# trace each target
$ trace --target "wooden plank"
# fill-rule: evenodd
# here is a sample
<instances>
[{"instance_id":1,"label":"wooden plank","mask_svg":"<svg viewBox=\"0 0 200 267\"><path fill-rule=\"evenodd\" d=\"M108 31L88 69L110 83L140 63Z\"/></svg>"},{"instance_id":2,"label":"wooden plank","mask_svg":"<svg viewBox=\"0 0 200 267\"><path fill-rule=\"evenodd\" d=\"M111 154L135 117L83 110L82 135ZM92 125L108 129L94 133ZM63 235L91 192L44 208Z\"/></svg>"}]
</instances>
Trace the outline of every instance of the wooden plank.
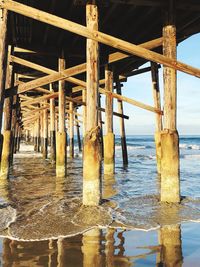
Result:
<instances>
[{"instance_id":1,"label":"wooden plank","mask_svg":"<svg viewBox=\"0 0 200 267\"><path fill-rule=\"evenodd\" d=\"M200 78L200 69L193 67L165 56L141 47L139 46L109 35L98 31L99 30L90 29L77 23L67 20L37 9L18 3L14 1L10 0L3 1L1 0L0 7L7 9L14 12L37 20L71 32L104 44L113 47L117 49L148 60L162 64L166 66L189 74ZM52 80L49 82L53 82Z\"/></svg>"}]
</instances>

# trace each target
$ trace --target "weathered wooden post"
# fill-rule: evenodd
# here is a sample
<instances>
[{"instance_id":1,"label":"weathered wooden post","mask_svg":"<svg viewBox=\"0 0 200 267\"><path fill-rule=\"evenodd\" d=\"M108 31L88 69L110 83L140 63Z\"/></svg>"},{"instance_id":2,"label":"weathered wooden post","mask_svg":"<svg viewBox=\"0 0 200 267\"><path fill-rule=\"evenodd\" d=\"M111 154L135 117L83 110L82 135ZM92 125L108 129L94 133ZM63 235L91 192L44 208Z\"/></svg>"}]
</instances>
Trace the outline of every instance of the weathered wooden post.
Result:
<instances>
[{"instance_id":1,"label":"weathered wooden post","mask_svg":"<svg viewBox=\"0 0 200 267\"><path fill-rule=\"evenodd\" d=\"M83 159L83 205L99 205L101 197L100 182L100 170L101 166L100 153L100 142L98 122L98 113L97 109L98 103L99 76L99 47L98 42L94 41L90 39L87 39L87 83L86 102L87 106L86 111L86 120L84 140ZM88 1L86 7L86 13L87 27L91 30L98 30L98 10L97 6L94 1Z\"/></svg>"},{"instance_id":2,"label":"weathered wooden post","mask_svg":"<svg viewBox=\"0 0 200 267\"><path fill-rule=\"evenodd\" d=\"M11 129L12 127L12 136L11 141L12 139L11 148L11 157L10 161L12 165L13 161L13 157L15 148L15 134L16 130L17 116L17 107L18 99L16 95L14 96L13 97L13 101L12 116Z\"/></svg>"},{"instance_id":3,"label":"weathered wooden post","mask_svg":"<svg viewBox=\"0 0 200 267\"><path fill-rule=\"evenodd\" d=\"M36 152L40 152L40 117L38 114L38 117L36 121Z\"/></svg>"},{"instance_id":4,"label":"weathered wooden post","mask_svg":"<svg viewBox=\"0 0 200 267\"><path fill-rule=\"evenodd\" d=\"M43 153L44 145L44 122L43 117L43 113L41 110L40 115L40 135L41 139L40 137L40 142L41 150L40 148L41 153Z\"/></svg>"},{"instance_id":5,"label":"weathered wooden post","mask_svg":"<svg viewBox=\"0 0 200 267\"><path fill-rule=\"evenodd\" d=\"M98 107L99 105L98 116L98 123L100 130L100 140L101 156L101 160L103 159L104 155L104 146L103 131L103 125L102 118L101 103L101 94L99 94L99 100Z\"/></svg>"},{"instance_id":6,"label":"weathered wooden post","mask_svg":"<svg viewBox=\"0 0 200 267\"><path fill-rule=\"evenodd\" d=\"M25 141L28 142L29 142L29 130L27 128L25 131Z\"/></svg>"},{"instance_id":7,"label":"weathered wooden post","mask_svg":"<svg viewBox=\"0 0 200 267\"><path fill-rule=\"evenodd\" d=\"M177 79L176 70L168 67L164 67L163 71L164 89L164 129L161 134L161 201L166 202L180 202L180 194L179 159L179 137L176 126L177 94ZM175 6L174 8L175 0L168 0L169 7L166 11L165 18L165 23L163 29L163 51L164 55L172 59L176 60L176 37L175 14Z\"/></svg>"},{"instance_id":8,"label":"weathered wooden post","mask_svg":"<svg viewBox=\"0 0 200 267\"><path fill-rule=\"evenodd\" d=\"M7 23L8 11L4 9L0 8L0 157L1 157L3 142L3 137L1 133L2 125L3 106L4 104L4 94L6 78L7 57L7 47L6 43L7 29Z\"/></svg>"},{"instance_id":9,"label":"weathered wooden post","mask_svg":"<svg viewBox=\"0 0 200 267\"><path fill-rule=\"evenodd\" d=\"M180 225L173 225L169 226L165 226L161 227L160 232L160 244L162 249L161 250L161 261L159 266L174 266L181 267L183 263L182 249L181 236L181 230Z\"/></svg>"},{"instance_id":10,"label":"weathered wooden post","mask_svg":"<svg viewBox=\"0 0 200 267\"><path fill-rule=\"evenodd\" d=\"M69 102L69 152L70 158L74 158L74 107L73 102Z\"/></svg>"},{"instance_id":11,"label":"weathered wooden post","mask_svg":"<svg viewBox=\"0 0 200 267\"><path fill-rule=\"evenodd\" d=\"M9 172L9 168L11 161L11 144L12 134L11 127L12 115L12 111L13 97L9 97L5 99L4 104L4 124L3 141L3 145L1 161L1 168L0 172L1 178L8 178ZM7 65L6 84L6 88L8 88L14 85L14 81L13 66L9 65L9 61ZM9 47L9 49L8 54L11 55L12 51L11 47Z\"/></svg>"},{"instance_id":12,"label":"weathered wooden post","mask_svg":"<svg viewBox=\"0 0 200 267\"><path fill-rule=\"evenodd\" d=\"M126 167L128 166L128 156L126 140L126 136L125 127L124 118L122 117L119 118L120 122L120 128L121 144L122 152L123 162L123 166ZM119 78L119 76L117 76L116 79L116 88L117 94L121 95L122 94L121 89L121 84ZM118 113L122 115L123 115L123 103L122 101L118 99L117 101L118 103Z\"/></svg>"},{"instance_id":13,"label":"weathered wooden post","mask_svg":"<svg viewBox=\"0 0 200 267\"><path fill-rule=\"evenodd\" d=\"M105 115L105 131L106 135L104 137L104 174L108 175L112 175L114 173L115 167L114 156L115 158L115 138L113 132L113 99L111 94L107 94L106 96ZM113 73L114 72L109 69L108 65L106 65L105 70L105 90L108 92L112 93L113 91Z\"/></svg>"},{"instance_id":14,"label":"weathered wooden post","mask_svg":"<svg viewBox=\"0 0 200 267\"><path fill-rule=\"evenodd\" d=\"M47 159L48 157L48 109L44 109L46 110L43 110L43 159Z\"/></svg>"},{"instance_id":15,"label":"weathered wooden post","mask_svg":"<svg viewBox=\"0 0 200 267\"><path fill-rule=\"evenodd\" d=\"M15 132L15 136L14 140L15 138L14 143L14 153L18 152L17 151L17 149L18 143L17 145L18 140L18 136L19 126L18 120L16 123Z\"/></svg>"},{"instance_id":16,"label":"weathered wooden post","mask_svg":"<svg viewBox=\"0 0 200 267\"><path fill-rule=\"evenodd\" d=\"M16 145L16 150L18 153L20 149L21 135L21 127L19 123L18 124L17 138L17 144L16 142L17 147Z\"/></svg>"},{"instance_id":17,"label":"weathered wooden post","mask_svg":"<svg viewBox=\"0 0 200 267\"><path fill-rule=\"evenodd\" d=\"M152 83L153 95L155 109L156 108L160 110L161 110L160 92L159 83L158 64L153 62L151 62L151 67ZM157 170L160 175L161 172L161 140L162 122L162 115L157 113L156 114L156 125L155 140L156 152L157 166Z\"/></svg>"},{"instance_id":18,"label":"weathered wooden post","mask_svg":"<svg viewBox=\"0 0 200 267\"><path fill-rule=\"evenodd\" d=\"M59 81L59 98L58 96L59 104L59 119L58 123L59 123L58 127L58 131L56 135L56 175L59 177L64 177L66 173L66 140L65 121L65 81L61 80L63 81ZM65 59L63 58L59 58L59 71L61 71L65 69Z\"/></svg>"},{"instance_id":19,"label":"weathered wooden post","mask_svg":"<svg viewBox=\"0 0 200 267\"><path fill-rule=\"evenodd\" d=\"M33 127L34 131L33 129L34 139L34 150L36 153L37 149L37 120L35 120L33 124Z\"/></svg>"},{"instance_id":20,"label":"weathered wooden post","mask_svg":"<svg viewBox=\"0 0 200 267\"><path fill-rule=\"evenodd\" d=\"M55 125L55 101L54 99L50 99L50 158L52 163L54 163L56 160L56 142ZM52 92L54 91L51 83L50 85L50 91Z\"/></svg>"},{"instance_id":21,"label":"weathered wooden post","mask_svg":"<svg viewBox=\"0 0 200 267\"><path fill-rule=\"evenodd\" d=\"M77 139L79 150L79 152L82 152L81 138L80 135L80 128L79 130L80 126L78 120L78 116L79 115L75 114L76 125L77 135ZM76 109L76 114L77 112L77 107Z\"/></svg>"}]
</instances>

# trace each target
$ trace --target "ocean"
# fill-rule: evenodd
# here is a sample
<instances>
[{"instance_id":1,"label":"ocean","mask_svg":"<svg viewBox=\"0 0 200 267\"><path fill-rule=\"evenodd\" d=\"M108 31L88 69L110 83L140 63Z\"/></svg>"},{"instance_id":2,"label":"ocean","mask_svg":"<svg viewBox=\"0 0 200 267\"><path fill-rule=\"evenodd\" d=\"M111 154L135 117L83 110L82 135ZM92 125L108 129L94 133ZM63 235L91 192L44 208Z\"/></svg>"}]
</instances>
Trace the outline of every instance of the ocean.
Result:
<instances>
[{"instance_id":1,"label":"ocean","mask_svg":"<svg viewBox=\"0 0 200 267\"><path fill-rule=\"evenodd\" d=\"M75 139L75 159L68 159L67 177L63 178L55 178L55 167L47 160L42 159L41 154L33 152L33 146L22 143L20 152L15 155L14 164L8 181L1 181L0 188L0 237L0 266L68 266L73 267L84 266L107 267L122 266L199 266L200 256L200 184L199 180L200 166L200 136L180 136L180 143L181 197L182 195L182 204L161 204L159 200L160 178L157 174L154 140L153 136L127 136L127 143L129 159L129 164L127 168L123 168L120 139L117 135L115 149L116 163L115 174L111 177L102 177L102 205L98 208L81 207L82 189L82 156L79 151Z\"/></svg>"}]
</instances>

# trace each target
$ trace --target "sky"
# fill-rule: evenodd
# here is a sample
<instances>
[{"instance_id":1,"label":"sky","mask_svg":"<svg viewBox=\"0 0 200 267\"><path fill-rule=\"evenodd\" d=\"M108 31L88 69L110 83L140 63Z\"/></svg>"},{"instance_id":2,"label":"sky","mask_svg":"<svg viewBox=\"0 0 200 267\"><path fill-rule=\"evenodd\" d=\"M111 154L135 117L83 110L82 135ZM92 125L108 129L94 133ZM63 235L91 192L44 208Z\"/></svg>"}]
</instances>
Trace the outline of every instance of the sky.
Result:
<instances>
[{"instance_id":1,"label":"sky","mask_svg":"<svg viewBox=\"0 0 200 267\"><path fill-rule=\"evenodd\" d=\"M200 79L178 71L177 80L177 127L180 135L200 135ZM154 134L155 130L155 114L151 112L138 108L124 102L124 114L128 115L130 119L125 121L127 135L148 134ZM151 72L131 77L128 80L124 85L122 89L122 93L123 95L153 106L153 100L151 80ZM200 34L196 34L178 45L177 50L177 58L178 60L194 67L200 68ZM119 119L114 116L114 130L115 134L119 134ZM160 80L161 100L163 100L163 93L162 68L159 71ZM114 111L117 111L116 100L114 102ZM149 63L142 66L149 66Z\"/></svg>"}]
</instances>

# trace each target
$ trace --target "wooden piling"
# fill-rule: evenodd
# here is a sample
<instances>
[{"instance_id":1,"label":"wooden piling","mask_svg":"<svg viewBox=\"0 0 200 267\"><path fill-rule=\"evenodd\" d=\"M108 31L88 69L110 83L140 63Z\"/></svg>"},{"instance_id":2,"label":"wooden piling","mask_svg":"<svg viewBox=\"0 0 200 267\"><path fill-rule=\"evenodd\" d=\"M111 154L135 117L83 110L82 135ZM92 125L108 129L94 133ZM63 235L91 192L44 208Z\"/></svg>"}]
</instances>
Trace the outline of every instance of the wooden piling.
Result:
<instances>
[{"instance_id":1,"label":"wooden piling","mask_svg":"<svg viewBox=\"0 0 200 267\"><path fill-rule=\"evenodd\" d=\"M4 130L3 139L3 143L2 156L1 163L0 178L8 178L9 172L9 166L10 152L11 142L11 138L12 134L10 130Z\"/></svg>"},{"instance_id":2,"label":"wooden piling","mask_svg":"<svg viewBox=\"0 0 200 267\"><path fill-rule=\"evenodd\" d=\"M44 123L43 116L43 112L40 112L40 144L41 148L40 149L41 153L43 153L44 145L44 135L43 137L44 131Z\"/></svg>"},{"instance_id":3,"label":"wooden piling","mask_svg":"<svg viewBox=\"0 0 200 267\"><path fill-rule=\"evenodd\" d=\"M14 150L13 150L16 155L17 149L17 144L18 140L16 139L18 139L18 135L19 125L18 120L16 123L15 132L14 145Z\"/></svg>"},{"instance_id":4,"label":"wooden piling","mask_svg":"<svg viewBox=\"0 0 200 267\"><path fill-rule=\"evenodd\" d=\"M87 106L85 105L84 104L82 108L83 112L83 126L82 130L83 134L83 139L86 131L85 127L86 129L86 120L87 122L86 118L87 114L86 115ZM85 104L86 102L86 92L85 87L82 91L82 100Z\"/></svg>"},{"instance_id":5,"label":"wooden piling","mask_svg":"<svg viewBox=\"0 0 200 267\"><path fill-rule=\"evenodd\" d=\"M7 29L7 23L8 11L5 9L0 9L1 14L0 15L0 157L1 157L3 144L3 137L1 133L2 125L3 106L4 104L4 94L6 77L7 65L7 47L6 43Z\"/></svg>"},{"instance_id":6,"label":"wooden piling","mask_svg":"<svg viewBox=\"0 0 200 267\"><path fill-rule=\"evenodd\" d=\"M48 110L46 109L44 110L43 111L43 159L47 159L48 157Z\"/></svg>"},{"instance_id":7,"label":"wooden piling","mask_svg":"<svg viewBox=\"0 0 200 267\"><path fill-rule=\"evenodd\" d=\"M69 154L70 158L74 158L74 107L73 102L69 102L69 112L70 110L69 117Z\"/></svg>"},{"instance_id":8,"label":"wooden piling","mask_svg":"<svg viewBox=\"0 0 200 267\"><path fill-rule=\"evenodd\" d=\"M78 120L78 116L79 115L75 114L76 125L77 135L77 140L78 144L79 152L82 152L82 147L80 133L80 128L79 130L80 126ZM77 114L77 110L76 108L76 112Z\"/></svg>"},{"instance_id":9,"label":"wooden piling","mask_svg":"<svg viewBox=\"0 0 200 267\"><path fill-rule=\"evenodd\" d=\"M100 129L100 140L101 156L101 160L103 160L104 156L104 145L103 130L102 116L101 103L101 96L99 93L99 100L98 107L99 105L98 112L98 125Z\"/></svg>"},{"instance_id":10,"label":"wooden piling","mask_svg":"<svg viewBox=\"0 0 200 267\"><path fill-rule=\"evenodd\" d=\"M1 165L0 174L1 178L8 178L9 171L9 167L11 162L11 152L12 146L11 148L12 141L11 143L12 135L11 127L12 117L12 111L13 97L10 97L5 99L4 104L4 123L3 142L3 146L1 160ZM6 83L6 87L10 87L14 85L14 81L13 66L8 64L7 63ZM11 47L9 47L8 54L11 55L12 51Z\"/></svg>"},{"instance_id":11,"label":"wooden piling","mask_svg":"<svg viewBox=\"0 0 200 267\"><path fill-rule=\"evenodd\" d=\"M154 105L155 107L161 110L160 92L159 83L158 64L151 62L151 66L152 84L153 93ZM156 114L156 124L155 138L156 153L157 165L157 171L160 175L161 171L161 140L162 122L162 115L157 113Z\"/></svg>"},{"instance_id":12,"label":"wooden piling","mask_svg":"<svg viewBox=\"0 0 200 267\"><path fill-rule=\"evenodd\" d=\"M56 140L55 123L55 99L50 99L50 158L52 163L55 163L56 159ZM50 85L50 91L52 92L54 91L51 83Z\"/></svg>"},{"instance_id":13,"label":"wooden piling","mask_svg":"<svg viewBox=\"0 0 200 267\"><path fill-rule=\"evenodd\" d=\"M36 152L40 152L40 118L39 115L36 121Z\"/></svg>"},{"instance_id":14,"label":"wooden piling","mask_svg":"<svg viewBox=\"0 0 200 267\"><path fill-rule=\"evenodd\" d=\"M100 143L98 121L98 115L97 111L98 101L99 77L99 47L98 42L94 41L90 39L87 39L87 83L86 102L87 106L86 113L86 120L84 141L83 158L83 205L99 205L101 197L100 182L100 169L101 165L100 156ZM94 1L89 1L86 6L86 15L87 27L91 30L98 30L98 10L97 6Z\"/></svg>"},{"instance_id":15,"label":"wooden piling","mask_svg":"<svg viewBox=\"0 0 200 267\"><path fill-rule=\"evenodd\" d=\"M164 79L164 129L161 133L161 201L166 202L180 202L180 190L179 157L179 136L176 127L176 113L177 105L176 101L177 93L177 79L176 70L168 67L164 66L163 71ZM174 8L175 0L169 0L169 8L166 12L165 17L165 23L163 29L163 51L164 55L170 58L176 60L176 37L175 14L175 6Z\"/></svg>"},{"instance_id":16,"label":"wooden piling","mask_svg":"<svg viewBox=\"0 0 200 267\"><path fill-rule=\"evenodd\" d=\"M114 159L115 155L115 138L113 132L113 99L111 95L107 94L106 96L105 115L105 131L106 135L104 137L104 174L107 175L111 175L114 173L115 165ZM109 69L108 65L106 65L105 72L105 90L111 92L112 94L113 90L113 72Z\"/></svg>"},{"instance_id":17,"label":"wooden piling","mask_svg":"<svg viewBox=\"0 0 200 267\"><path fill-rule=\"evenodd\" d=\"M37 120L35 120L34 123L33 128L34 128L33 132L34 136L33 139L34 137L34 150L36 153L37 149Z\"/></svg>"},{"instance_id":18,"label":"wooden piling","mask_svg":"<svg viewBox=\"0 0 200 267\"><path fill-rule=\"evenodd\" d=\"M19 152L20 150L21 136L21 129L20 125L18 125L17 138L16 147L16 151Z\"/></svg>"},{"instance_id":19,"label":"wooden piling","mask_svg":"<svg viewBox=\"0 0 200 267\"><path fill-rule=\"evenodd\" d=\"M128 156L126 140L126 136L125 127L124 118L122 117L120 117L120 130L121 142L122 154L123 162L123 166L126 167L128 166ZM117 94L122 95L121 88L121 84L119 78L119 76L117 76L116 79L116 88ZM117 101L118 103L118 113L122 115L123 115L123 103L122 101L118 99Z\"/></svg>"},{"instance_id":20,"label":"wooden piling","mask_svg":"<svg viewBox=\"0 0 200 267\"><path fill-rule=\"evenodd\" d=\"M59 104L59 116L58 127L58 131L56 135L56 173L57 177L64 177L66 173L66 141L65 122L65 81L61 80L63 81L59 81L59 98L58 96ZM65 69L65 59L63 58L59 58L59 71L61 71Z\"/></svg>"},{"instance_id":21,"label":"wooden piling","mask_svg":"<svg viewBox=\"0 0 200 267\"><path fill-rule=\"evenodd\" d=\"M11 142L12 140L11 147L11 156L10 161L12 165L13 162L13 158L15 147L15 134L16 130L17 116L17 106L18 100L17 96L13 96L13 102L12 117L11 127L12 129L12 135Z\"/></svg>"},{"instance_id":22,"label":"wooden piling","mask_svg":"<svg viewBox=\"0 0 200 267\"><path fill-rule=\"evenodd\" d=\"M27 128L25 131L25 140L27 144L29 141L29 130Z\"/></svg>"}]
</instances>

